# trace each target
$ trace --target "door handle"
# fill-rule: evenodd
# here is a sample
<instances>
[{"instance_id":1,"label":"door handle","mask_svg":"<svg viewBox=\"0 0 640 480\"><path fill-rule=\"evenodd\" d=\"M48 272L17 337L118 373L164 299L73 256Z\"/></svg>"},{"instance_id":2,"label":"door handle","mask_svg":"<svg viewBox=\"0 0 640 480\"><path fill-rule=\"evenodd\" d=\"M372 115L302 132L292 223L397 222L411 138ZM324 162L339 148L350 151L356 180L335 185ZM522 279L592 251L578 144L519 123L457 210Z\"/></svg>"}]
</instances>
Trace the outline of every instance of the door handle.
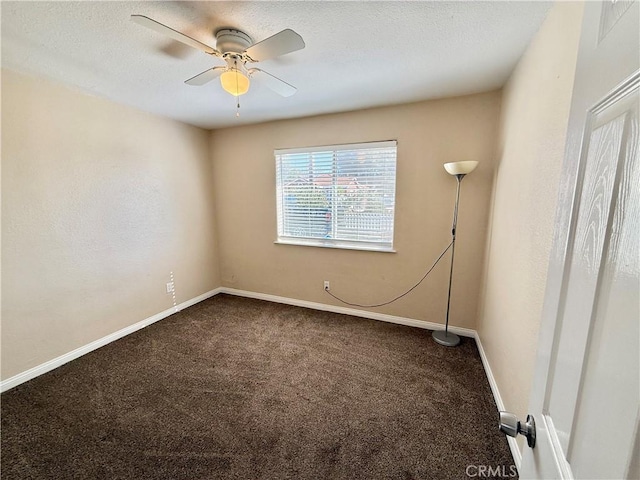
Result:
<instances>
[{"instance_id":1,"label":"door handle","mask_svg":"<svg viewBox=\"0 0 640 480\"><path fill-rule=\"evenodd\" d=\"M536 441L536 436L535 421L533 415L527 415L527 419L524 424L519 421L516 415L505 411L499 411L499 427L500 431L512 437L517 437L518 433L526 437L528 446L534 449Z\"/></svg>"}]
</instances>

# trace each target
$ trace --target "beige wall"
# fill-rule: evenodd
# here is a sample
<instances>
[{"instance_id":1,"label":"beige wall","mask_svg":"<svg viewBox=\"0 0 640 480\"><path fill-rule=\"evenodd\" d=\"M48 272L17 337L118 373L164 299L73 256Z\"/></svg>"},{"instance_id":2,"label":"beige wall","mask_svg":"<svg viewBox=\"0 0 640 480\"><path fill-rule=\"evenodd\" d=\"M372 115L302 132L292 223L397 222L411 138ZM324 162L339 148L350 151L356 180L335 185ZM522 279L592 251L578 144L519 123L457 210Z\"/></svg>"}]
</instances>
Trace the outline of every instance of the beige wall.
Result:
<instances>
[{"instance_id":1,"label":"beige wall","mask_svg":"<svg viewBox=\"0 0 640 480\"><path fill-rule=\"evenodd\" d=\"M506 408L522 418L526 416L535 360L539 325L543 302L549 256L552 240L556 203L571 97L582 13L582 3L564 2L555 5L504 88L499 140L499 154L495 172L491 226L488 244L483 297L481 303L479 334Z\"/></svg>"},{"instance_id":2,"label":"beige wall","mask_svg":"<svg viewBox=\"0 0 640 480\"><path fill-rule=\"evenodd\" d=\"M228 287L328 304L342 305L323 292L323 280L330 280L332 292L354 303L373 303L387 300L413 286L449 242L456 181L443 170L442 163L463 160L477 160L481 162L477 170L463 181L451 318L452 325L475 328L495 153L500 103L500 92L483 94L352 112L223 129L212 132L211 147L214 170L222 284ZM280 148L349 143L393 139L398 140L395 254L273 244L277 233L276 216L274 149ZM445 260L417 290L394 304L374 311L435 322L444 322L449 263Z\"/></svg>"},{"instance_id":3,"label":"beige wall","mask_svg":"<svg viewBox=\"0 0 640 480\"><path fill-rule=\"evenodd\" d=\"M213 183L208 147L209 132L83 94L47 82L7 71L2 72L2 374L3 380L173 306L172 298L164 292L170 271L174 271L178 304L219 286L214 226Z\"/></svg>"}]
</instances>

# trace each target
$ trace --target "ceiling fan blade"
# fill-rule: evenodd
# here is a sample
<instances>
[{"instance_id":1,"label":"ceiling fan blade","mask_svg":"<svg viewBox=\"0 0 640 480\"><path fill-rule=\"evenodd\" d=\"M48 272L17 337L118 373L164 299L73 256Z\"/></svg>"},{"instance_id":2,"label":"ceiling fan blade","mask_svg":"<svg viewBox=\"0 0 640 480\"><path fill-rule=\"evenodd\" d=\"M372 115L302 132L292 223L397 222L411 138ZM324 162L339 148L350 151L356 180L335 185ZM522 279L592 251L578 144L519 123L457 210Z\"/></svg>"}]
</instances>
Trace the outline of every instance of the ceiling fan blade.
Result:
<instances>
[{"instance_id":1,"label":"ceiling fan blade","mask_svg":"<svg viewBox=\"0 0 640 480\"><path fill-rule=\"evenodd\" d=\"M276 93L284 97L288 97L291 96L297 92L297 88L270 74L257 68L247 70L251 77L256 79Z\"/></svg>"},{"instance_id":2,"label":"ceiling fan blade","mask_svg":"<svg viewBox=\"0 0 640 480\"><path fill-rule=\"evenodd\" d=\"M218 66L220 67L214 67L203 72L185 81L186 84L193 86L201 86L213 80L219 76L226 70L226 67Z\"/></svg>"},{"instance_id":3,"label":"ceiling fan blade","mask_svg":"<svg viewBox=\"0 0 640 480\"><path fill-rule=\"evenodd\" d=\"M194 48L204 51L204 52L212 55L221 56L220 52L205 44L167 26L143 15L131 15L131 20L139 24L170 37L171 38Z\"/></svg>"},{"instance_id":4,"label":"ceiling fan blade","mask_svg":"<svg viewBox=\"0 0 640 480\"><path fill-rule=\"evenodd\" d=\"M303 49L305 45L304 41L300 35L290 29L286 29L278 33L247 48L245 52L253 61L257 62L269 59Z\"/></svg>"}]
</instances>

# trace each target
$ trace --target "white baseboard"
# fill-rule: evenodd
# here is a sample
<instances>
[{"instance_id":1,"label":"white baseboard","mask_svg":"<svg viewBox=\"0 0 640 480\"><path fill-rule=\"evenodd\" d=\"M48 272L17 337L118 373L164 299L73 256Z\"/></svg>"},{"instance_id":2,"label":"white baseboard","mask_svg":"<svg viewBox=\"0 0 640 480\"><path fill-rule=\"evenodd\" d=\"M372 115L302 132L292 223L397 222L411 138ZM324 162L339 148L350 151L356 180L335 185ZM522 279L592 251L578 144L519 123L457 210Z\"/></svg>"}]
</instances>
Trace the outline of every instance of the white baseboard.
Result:
<instances>
[{"instance_id":1,"label":"white baseboard","mask_svg":"<svg viewBox=\"0 0 640 480\"><path fill-rule=\"evenodd\" d=\"M184 302L115 332L53 359L0 382L0 391L3 392L52 370L64 364L123 337L154 323L167 317L177 312L213 296L219 293L222 289L218 288L198 296Z\"/></svg>"},{"instance_id":2,"label":"white baseboard","mask_svg":"<svg viewBox=\"0 0 640 480\"><path fill-rule=\"evenodd\" d=\"M477 331L475 331L475 338L478 350L494 397L496 405L499 411L504 411L505 407L498 388L497 383L494 377L489 363ZM506 436L518 473L521 470L522 454L514 437Z\"/></svg>"},{"instance_id":3,"label":"white baseboard","mask_svg":"<svg viewBox=\"0 0 640 480\"><path fill-rule=\"evenodd\" d=\"M415 319L374 312L319 303L260 293L224 287L222 287L220 293L226 293L232 295L257 299L273 302L308 308L316 310L332 312L392 323L421 328L432 330L438 330L443 328L444 324L436 323ZM475 330L461 327L449 326L449 331L462 336L476 338L476 334Z\"/></svg>"}]
</instances>

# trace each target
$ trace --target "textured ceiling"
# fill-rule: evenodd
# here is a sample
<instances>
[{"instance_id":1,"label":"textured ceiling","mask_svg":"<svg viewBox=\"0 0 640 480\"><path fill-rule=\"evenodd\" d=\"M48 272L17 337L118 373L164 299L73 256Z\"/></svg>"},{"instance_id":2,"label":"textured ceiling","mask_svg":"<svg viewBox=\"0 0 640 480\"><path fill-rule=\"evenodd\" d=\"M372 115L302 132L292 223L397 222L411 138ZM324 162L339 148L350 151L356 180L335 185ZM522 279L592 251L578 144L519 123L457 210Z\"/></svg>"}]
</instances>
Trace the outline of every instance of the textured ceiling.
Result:
<instances>
[{"instance_id":1,"label":"textured ceiling","mask_svg":"<svg viewBox=\"0 0 640 480\"><path fill-rule=\"evenodd\" d=\"M402 2L259 1L245 2L15 2L1 1L2 68L40 75L124 104L206 128L212 128L371 107L486 91L502 86L547 13L551 3L535 1L456 2L424 1ZM258 41L289 27L304 37L306 49L255 65L298 87L298 93L285 99L255 81L241 100L240 118L235 117L235 99L222 90L217 79L202 87L185 86L184 80L224 62L129 21L130 14L143 14L215 47L214 31L224 26L240 29Z\"/></svg>"}]
</instances>

